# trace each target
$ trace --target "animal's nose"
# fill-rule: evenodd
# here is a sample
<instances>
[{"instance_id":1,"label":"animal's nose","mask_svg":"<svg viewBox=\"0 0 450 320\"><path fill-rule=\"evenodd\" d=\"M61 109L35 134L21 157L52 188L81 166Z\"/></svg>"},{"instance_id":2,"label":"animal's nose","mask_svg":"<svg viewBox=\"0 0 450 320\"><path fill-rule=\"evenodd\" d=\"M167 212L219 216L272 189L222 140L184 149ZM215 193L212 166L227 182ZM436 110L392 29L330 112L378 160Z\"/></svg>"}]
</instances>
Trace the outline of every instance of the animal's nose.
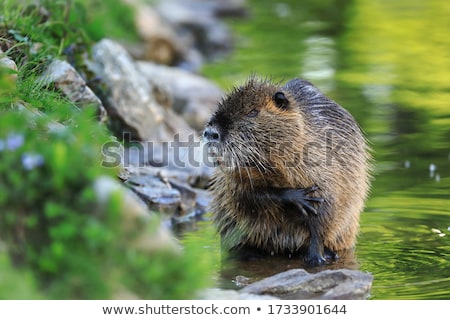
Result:
<instances>
[{"instance_id":1,"label":"animal's nose","mask_svg":"<svg viewBox=\"0 0 450 320\"><path fill-rule=\"evenodd\" d=\"M204 130L203 134L204 138L209 142L219 142L220 139L220 135L217 129L213 127L209 126Z\"/></svg>"}]
</instances>

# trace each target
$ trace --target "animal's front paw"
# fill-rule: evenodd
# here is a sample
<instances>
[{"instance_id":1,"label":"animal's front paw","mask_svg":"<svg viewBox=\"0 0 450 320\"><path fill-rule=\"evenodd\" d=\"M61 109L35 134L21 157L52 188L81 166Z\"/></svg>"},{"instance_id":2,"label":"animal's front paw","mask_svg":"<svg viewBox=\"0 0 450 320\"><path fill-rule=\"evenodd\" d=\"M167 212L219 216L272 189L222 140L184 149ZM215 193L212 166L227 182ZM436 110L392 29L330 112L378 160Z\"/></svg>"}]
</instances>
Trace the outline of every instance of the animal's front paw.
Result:
<instances>
[{"instance_id":1,"label":"animal's front paw","mask_svg":"<svg viewBox=\"0 0 450 320\"><path fill-rule=\"evenodd\" d=\"M325 200L320 197L313 197L309 196L309 194L319 189L316 185L308 188L286 189L284 191L284 195L286 199L293 203L297 205L297 206L302 212L302 213L306 215L311 214L317 215L317 210L311 203L321 203Z\"/></svg>"}]
</instances>

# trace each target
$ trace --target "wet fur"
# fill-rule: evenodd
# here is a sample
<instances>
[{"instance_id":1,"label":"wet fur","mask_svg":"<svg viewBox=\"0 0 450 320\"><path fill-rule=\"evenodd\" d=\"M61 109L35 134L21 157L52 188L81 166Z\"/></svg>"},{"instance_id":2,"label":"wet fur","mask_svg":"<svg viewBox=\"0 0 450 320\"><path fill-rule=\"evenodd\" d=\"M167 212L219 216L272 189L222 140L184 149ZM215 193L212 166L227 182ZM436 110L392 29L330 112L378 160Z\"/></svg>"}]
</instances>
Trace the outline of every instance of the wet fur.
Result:
<instances>
[{"instance_id":1,"label":"wet fur","mask_svg":"<svg viewBox=\"0 0 450 320\"><path fill-rule=\"evenodd\" d=\"M222 101L207 126L216 128L220 134L219 146L225 157L215 174L211 186L211 191L214 197L212 210L224 247L230 250L237 250L250 247L271 254L305 253L311 245L311 236L313 232L322 238L325 247L337 253L353 247L359 230L359 219L369 188L369 155L366 141L353 117L344 109L324 95L309 82L299 79L292 80L283 86L252 77L246 84L234 90ZM319 187L311 196L323 198L323 203L312 203L318 215L312 218L301 212L298 207L267 195L269 188L307 188L312 186ZM288 104L280 109L273 97L278 92L283 92ZM316 249L323 253L323 247Z\"/></svg>"}]
</instances>

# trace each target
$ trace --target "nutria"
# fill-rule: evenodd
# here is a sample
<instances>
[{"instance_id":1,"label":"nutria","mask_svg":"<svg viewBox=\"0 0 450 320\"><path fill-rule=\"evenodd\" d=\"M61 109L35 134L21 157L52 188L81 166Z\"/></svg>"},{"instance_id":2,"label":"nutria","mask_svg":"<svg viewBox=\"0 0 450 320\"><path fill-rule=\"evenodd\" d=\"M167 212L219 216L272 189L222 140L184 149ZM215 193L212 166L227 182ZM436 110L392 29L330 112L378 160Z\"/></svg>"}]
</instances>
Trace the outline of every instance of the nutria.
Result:
<instances>
[{"instance_id":1,"label":"nutria","mask_svg":"<svg viewBox=\"0 0 450 320\"><path fill-rule=\"evenodd\" d=\"M214 197L211 210L221 236L222 244L227 250L253 249L270 254L302 255L308 265L320 265L336 257L339 252L354 248L359 226L359 219L369 188L369 155L366 140L354 118L343 108L327 97L308 81L296 78L283 86L252 76L245 85L235 89L220 102L217 110L210 119L203 133L203 138L209 154L218 166L211 183L211 191Z\"/></svg>"}]
</instances>

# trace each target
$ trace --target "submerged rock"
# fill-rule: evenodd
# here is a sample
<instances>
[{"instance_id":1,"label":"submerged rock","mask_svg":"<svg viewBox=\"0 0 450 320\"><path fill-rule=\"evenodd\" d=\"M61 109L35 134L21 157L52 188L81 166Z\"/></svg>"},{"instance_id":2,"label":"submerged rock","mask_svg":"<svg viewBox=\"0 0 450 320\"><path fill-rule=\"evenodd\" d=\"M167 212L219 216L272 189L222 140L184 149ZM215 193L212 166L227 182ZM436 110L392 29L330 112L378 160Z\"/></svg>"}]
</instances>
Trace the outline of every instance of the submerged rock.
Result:
<instances>
[{"instance_id":1,"label":"submerged rock","mask_svg":"<svg viewBox=\"0 0 450 320\"><path fill-rule=\"evenodd\" d=\"M272 276L253 283L244 288L239 292L260 295L271 295L279 297L283 299L366 299L370 295L370 291L373 279L373 275L359 271L346 269L326 270L314 274L309 273L302 269L293 269Z\"/></svg>"}]
</instances>

